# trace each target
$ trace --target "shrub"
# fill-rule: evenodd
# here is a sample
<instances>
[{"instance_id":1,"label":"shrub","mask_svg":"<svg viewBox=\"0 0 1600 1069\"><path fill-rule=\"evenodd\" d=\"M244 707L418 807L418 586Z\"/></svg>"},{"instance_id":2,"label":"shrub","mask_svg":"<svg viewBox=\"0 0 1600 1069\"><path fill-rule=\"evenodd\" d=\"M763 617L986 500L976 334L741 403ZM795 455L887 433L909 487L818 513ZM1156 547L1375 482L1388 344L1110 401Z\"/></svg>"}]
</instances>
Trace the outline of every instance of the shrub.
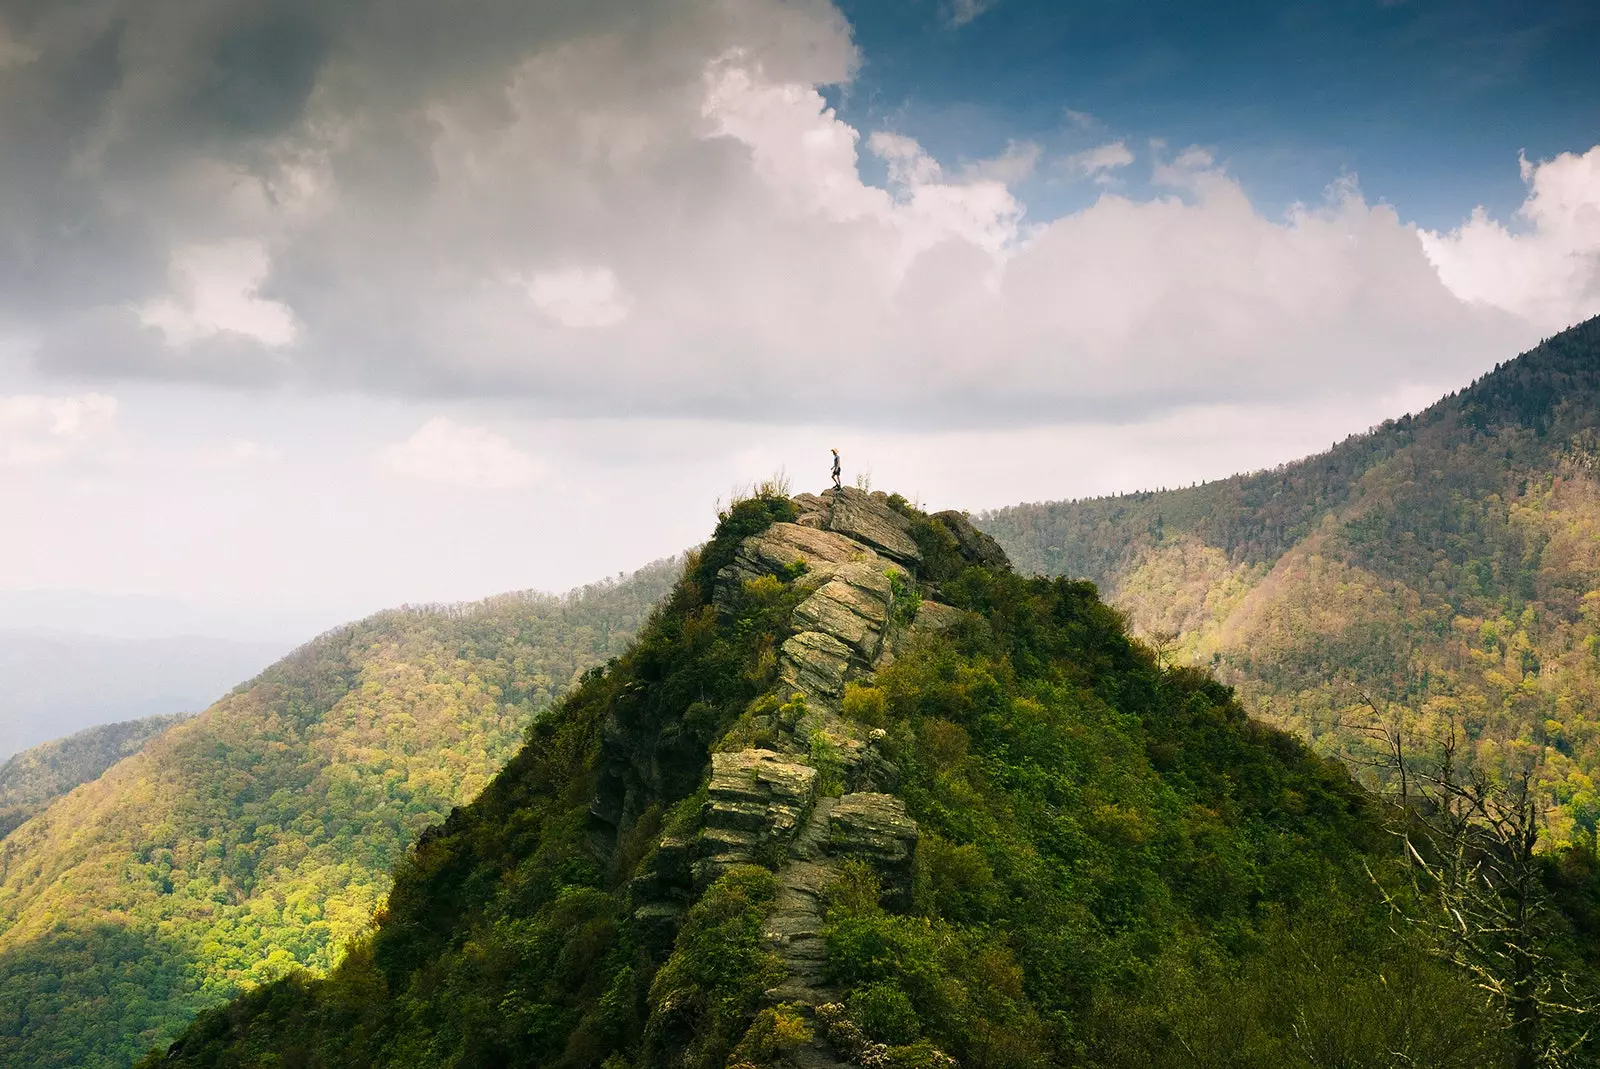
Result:
<instances>
[{"instance_id":1,"label":"shrub","mask_svg":"<svg viewBox=\"0 0 1600 1069\"><path fill-rule=\"evenodd\" d=\"M842 713L848 718L871 727L883 727L887 721L886 702L883 693L873 686L854 683L847 683L845 689L842 701Z\"/></svg>"},{"instance_id":2,"label":"shrub","mask_svg":"<svg viewBox=\"0 0 1600 1069\"><path fill-rule=\"evenodd\" d=\"M847 1007L852 1017L867 1035L874 1040L893 1045L909 1044L921 1038L922 1026L911 1000L894 982L878 982L861 987L847 999Z\"/></svg>"}]
</instances>

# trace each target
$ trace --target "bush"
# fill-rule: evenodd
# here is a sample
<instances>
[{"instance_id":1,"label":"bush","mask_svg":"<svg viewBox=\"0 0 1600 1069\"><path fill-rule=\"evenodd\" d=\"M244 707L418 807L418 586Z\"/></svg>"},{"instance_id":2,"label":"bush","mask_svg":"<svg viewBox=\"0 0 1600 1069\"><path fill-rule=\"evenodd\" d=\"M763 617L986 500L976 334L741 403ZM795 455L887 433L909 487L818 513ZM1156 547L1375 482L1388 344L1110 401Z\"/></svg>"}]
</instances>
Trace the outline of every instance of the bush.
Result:
<instances>
[{"instance_id":1,"label":"bush","mask_svg":"<svg viewBox=\"0 0 1600 1069\"><path fill-rule=\"evenodd\" d=\"M902 1045L912 1043L921 1038L922 1025L911 999L894 982L879 982L866 985L853 993L847 1001L847 1007L853 1019L872 1040L892 1045Z\"/></svg>"}]
</instances>

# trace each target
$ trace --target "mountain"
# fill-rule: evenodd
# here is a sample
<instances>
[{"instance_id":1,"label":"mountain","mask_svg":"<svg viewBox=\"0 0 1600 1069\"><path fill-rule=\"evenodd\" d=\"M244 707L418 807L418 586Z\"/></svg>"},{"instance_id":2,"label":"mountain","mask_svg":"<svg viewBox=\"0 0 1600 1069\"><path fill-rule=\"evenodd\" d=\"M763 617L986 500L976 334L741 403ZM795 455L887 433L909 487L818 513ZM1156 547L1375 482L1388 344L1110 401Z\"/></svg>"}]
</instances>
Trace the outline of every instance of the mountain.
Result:
<instances>
[{"instance_id":1,"label":"mountain","mask_svg":"<svg viewBox=\"0 0 1600 1069\"><path fill-rule=\"evenodd\" d=\"M0 839L78 785L97 779L109 767L139 750L151 739L182 719L184 714L168 714L90 728L17 754L0 766Z\"/></svg>"},{"instance_id":2,"label":"mountain","mask_svg":"<svg viewBox=\"0 0 1600 1069\"><path fill-rule=\"evenodd\" d=\"M1294 730L1331 754L1360 750L1350 725L1370 721L1372 711L1461 726L1480 765L1494 769L1512 756L1537 762L1551 812L1552 838L1593 843L1600 812L1600 432L1600 318L1557 335L1420 413L1401 417L1300 462L1187 489L1007 508L977 520L1027 571L1086 577L1180 661L1210 665L1255 715Z\"/></svg>"},{"instance_id":3,"label":"mountain","mask_svg":"<svg viewBox=\"0 0 1600 1069\"><path fill-rule=\"evenodd\" d=\"M389 873L419 832L475 797L515 749L532 720L588 670L622 652L680 568L665 561L624 580L598 584L564 597L518 593L469 604L388 611L324 634L54 803L0 841L0 1064L11 1066L122 1066L180 1029L196 1010L297 967L323 972L335 963L350 938L365 929L389 888Z\"/></svg>"},{"instance_id":4,"label":"mountain","mask_svg":"<svg viewBox=\"0 0 1600 1069\"><path fill-rule=\"evenodd\" d=\"M635 643L556 704L480 796L422 834L400 862L380 921L325 979L295 972L210 1011L142 1067L284 1066L838 1067L1229 1066L1501 1065L1502 1036L1468 974L1443 966L1378 893L1402 868L1372 795L1289 735L1250 721L1227 689L1199 670L1162 667L1084 581L1022 577L960 513L925 514L892 497L849 490L789 498L772 486L732 507Z\"/></svg>"},{"instance_id":5,"label":"mountain","mask_svg":"<svg viewBox=\"0 0 1600 1069\"><path fill-rule=\"evenodd\" d=\"M0 758L90 726L148 716L200 710L287 651L289 643L245 642L195 636L138 639L118 638L38 628L0 630Z\"/></svg>"}]
</instances>

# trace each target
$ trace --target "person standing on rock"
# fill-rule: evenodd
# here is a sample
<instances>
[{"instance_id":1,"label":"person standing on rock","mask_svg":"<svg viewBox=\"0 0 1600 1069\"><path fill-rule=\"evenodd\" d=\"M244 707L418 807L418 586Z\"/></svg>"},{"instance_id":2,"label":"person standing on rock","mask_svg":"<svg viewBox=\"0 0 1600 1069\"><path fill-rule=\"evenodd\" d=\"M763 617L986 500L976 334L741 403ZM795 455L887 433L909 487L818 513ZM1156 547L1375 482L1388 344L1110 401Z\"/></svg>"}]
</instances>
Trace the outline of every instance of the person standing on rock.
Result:
<instances>
[{"instance_id":1,"label":"person standing on rock","mask_svg":"<svg viewBox=\"0 0 1600 1069\"><path fill-rule=\"evenodd\" d=\"M842 490L840 457L837 448L831 450L833 456L831 474L836 492Z\"/></svg>"}]
</instances>

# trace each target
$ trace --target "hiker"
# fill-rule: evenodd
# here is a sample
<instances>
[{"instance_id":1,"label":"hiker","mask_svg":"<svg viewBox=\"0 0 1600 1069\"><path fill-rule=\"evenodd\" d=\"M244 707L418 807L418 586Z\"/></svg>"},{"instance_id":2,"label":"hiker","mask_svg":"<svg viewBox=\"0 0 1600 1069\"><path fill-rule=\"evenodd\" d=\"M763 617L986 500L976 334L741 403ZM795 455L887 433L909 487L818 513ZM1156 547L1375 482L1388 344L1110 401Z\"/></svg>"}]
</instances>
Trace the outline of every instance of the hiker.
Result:
<instances>
[{"instance_id":1,"label":"hiker","mask_svg":"<svg viewBox=\"0 0 1600 1069\"><path fill-rule=\"evenodd\" d=\"M831 473L834 485L834 489L838 491L842 490L840 458L837 448L831 450L833 455Z\"/></svg>"}]
</instances>

